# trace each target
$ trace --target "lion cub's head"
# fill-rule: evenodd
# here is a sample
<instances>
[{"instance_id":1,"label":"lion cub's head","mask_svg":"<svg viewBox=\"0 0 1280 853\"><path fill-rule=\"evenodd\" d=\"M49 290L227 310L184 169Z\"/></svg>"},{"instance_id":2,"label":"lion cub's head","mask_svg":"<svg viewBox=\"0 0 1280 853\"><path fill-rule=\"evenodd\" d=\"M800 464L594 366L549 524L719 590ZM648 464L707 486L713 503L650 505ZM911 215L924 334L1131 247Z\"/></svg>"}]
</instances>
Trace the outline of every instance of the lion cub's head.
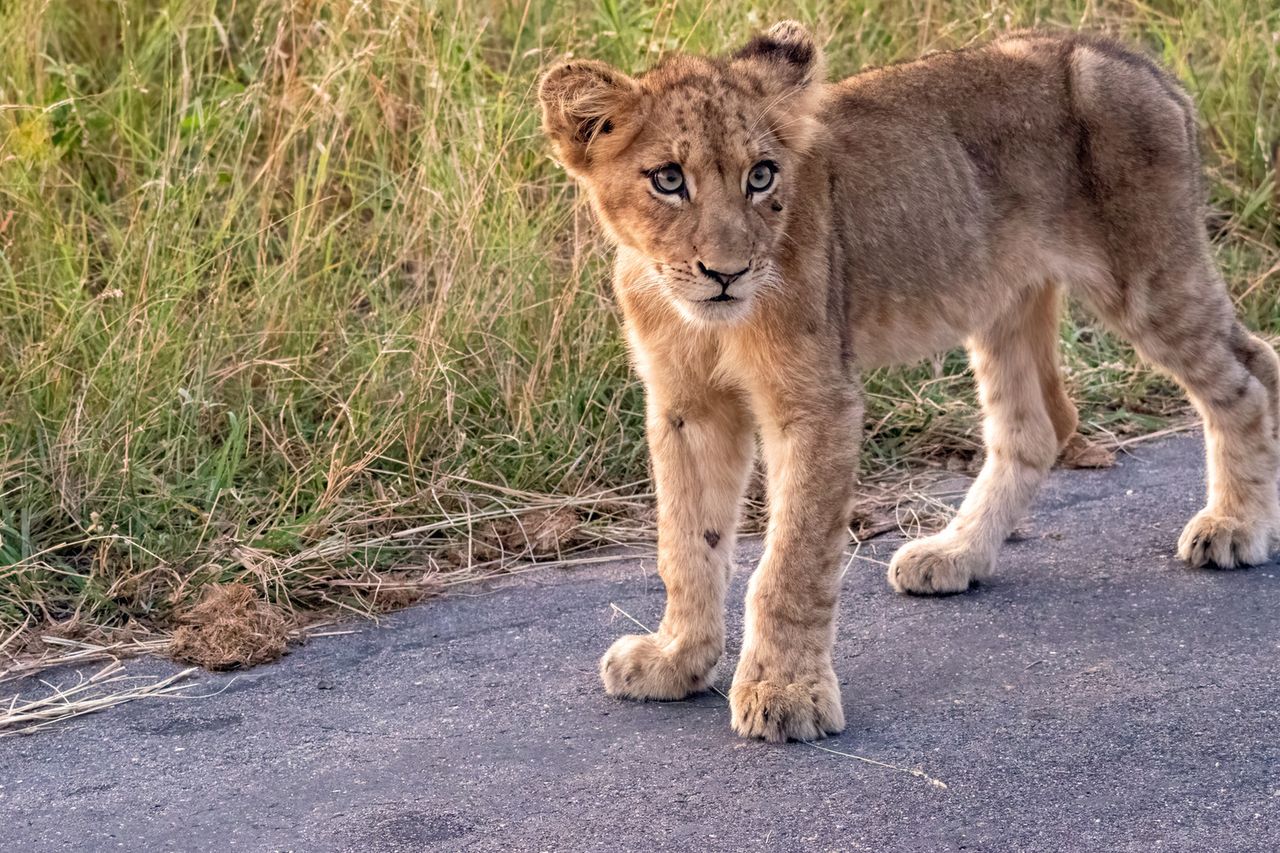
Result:
<instances>
[{"instance_id":1,"label":"lion cub's head","mask_svg":"<svg viewBox=\"0 0 1280 853\"><path fill-rule=\"evenodd\" d=\"M586 188L594 208L613 240L649 258L650 273L633 287L669 298L687 319L704 323L732 322L746 316L761 289L780 284L774 258L783 237L789 201L802 189L794 184L798 165L814 135L823 74L821 52L810 35L797 23L779 23L728 57L674 56L635 79L601 62L572 60L548 70L540 86L544 128L561 162Z\"/></svg>"}]
</instances>

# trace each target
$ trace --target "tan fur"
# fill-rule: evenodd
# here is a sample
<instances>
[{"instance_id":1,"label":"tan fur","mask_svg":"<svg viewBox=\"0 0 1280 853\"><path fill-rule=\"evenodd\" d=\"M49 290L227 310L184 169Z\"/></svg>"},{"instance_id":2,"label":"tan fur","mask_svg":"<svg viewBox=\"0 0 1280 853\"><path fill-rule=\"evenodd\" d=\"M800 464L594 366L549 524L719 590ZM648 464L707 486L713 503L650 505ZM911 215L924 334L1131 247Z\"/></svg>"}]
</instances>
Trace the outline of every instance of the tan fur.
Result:
<instances>
[{"instance_id":1,"label":"tan fur","mask_svg":"<svg viewBox=\"0 0 1280 853\"><path fill-rule=\"evenodd\" d=\"M601 660L601 676L611 695L672 700L705 688L724 647L723 607L741 496L759 437L768 475L770 519L765 554L749 585L744 646L729 696L735 731L774 740L818 737L844 727L832 657L840 562L854 490L862 409L860 371L919 358L965 342L971 355L985 414L986 464L951 524L939 534L904 545L893 558L888 581L902 593L955 593L992 568L1000 545L1019 520L1077 423L1058 368L1057 333L1062 291L1068 291L1185 386L1204 418L1209 462L1208 502L1179 539L1178 554L1193 566L1258 563L1270 558L1280 527L1280 358L1238 323L1206 240L1194 112L1184 91L1151 61L1107 40L1075 34L1019 33L988 45L824 83L820 50L802 26L780 23L728 57L676 56L635 79L597 62L570 61L548 71L541 86L544 126L560 160L578 178L617 249L615 284L634 361L647 390L649 444L658 493L659 569L668 593L667 611L656 634L622 637ZM767 193L747 193L747 175L761 160L777 164L777 176ZM668 163L681 169L684 197L660 192L650 176Z\"/></svg>"}]
</instances>

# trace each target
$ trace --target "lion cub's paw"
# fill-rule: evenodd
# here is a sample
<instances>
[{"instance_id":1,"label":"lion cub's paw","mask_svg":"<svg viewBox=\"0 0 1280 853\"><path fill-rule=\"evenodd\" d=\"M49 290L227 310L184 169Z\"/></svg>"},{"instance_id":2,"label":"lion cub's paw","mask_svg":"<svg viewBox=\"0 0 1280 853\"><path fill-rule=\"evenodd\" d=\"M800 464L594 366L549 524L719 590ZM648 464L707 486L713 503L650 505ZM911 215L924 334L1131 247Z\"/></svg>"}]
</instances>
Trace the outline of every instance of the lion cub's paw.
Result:
<instances>
[{"instance_id":1,"label":"lion cub's paw","mask_svg":"<svg viewBox=\"0 0 1280 853\"><path fill-rule=\"evenodd\" d=\"M966 590L974 578L983 576L989 571L991 560L989 556L965 549L954 542L940 535L912 541L901 546L893 556L887 574L890 585L898 592L924 595L954 593Z\"/></svg>"},{"instance_id":2,"label":"lion cub's paw","mask_svg":"<svg viewBox=\"0 0 1280 853\"><path fill-rule=\"evenodd\" d=\"M1178 541L1178 557L1194 568L1208 566L1227 568L1264 563L1270 559L1278 530L1276 522L1264 519L1247 521L1217 514L1206 508L1198 513L1185 527Z\"/></svg>"},{"instance_id":3,"label":"lion cub's paw","mask_svg":"<svg viewBox=\"0 0 1280 853\"><path fill-rule=\"evenodd\" d=\"M791 740L812 740L840 732L844 727L844 719L838 687L833 672L821 676L802 678L791 681L777 680L735 681L729 695L733 730L742 736L762 738L772 742Z\"/></svg>"},{"instance_id":4,"label":"lion cub's paw","mask_svg":"<svg viewBox=\"0 0 1280 853\"><path fill-rule=\"evenodd\" d=\"M679 660L668 651L669 641L657 634L624 636L617 640L602 658L600 664L600 676L609 695L624 698L660 700L677 700L705 689L718 654L710 656L711 664L694 665L687 659Z\"/></svg>"}]
</instances>

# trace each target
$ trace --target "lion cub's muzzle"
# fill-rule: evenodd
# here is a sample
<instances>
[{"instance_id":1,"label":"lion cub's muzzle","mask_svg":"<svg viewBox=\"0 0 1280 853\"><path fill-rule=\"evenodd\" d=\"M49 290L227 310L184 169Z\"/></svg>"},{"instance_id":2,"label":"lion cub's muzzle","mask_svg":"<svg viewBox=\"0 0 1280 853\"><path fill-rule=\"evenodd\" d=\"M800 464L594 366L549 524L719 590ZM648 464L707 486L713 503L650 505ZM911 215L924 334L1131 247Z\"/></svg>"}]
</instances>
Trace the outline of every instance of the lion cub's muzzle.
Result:
<instances>
[{"instance_id":1,"label":"lion cub's muzzle","mask_svg":"<svg viewBox=\"0 0 1280 853\"><path fill-rule=\"evenodd\" d=\"M737 295L730 292L731 286L750 271L750 264L735 272L724 272L709 268L700 261L695 264L700 273L713 281L721 287L721 292L707 300L713 302L727 302L737 300Z\"/></svg>"},{"instance_id":2,"label":"lion cub's muzzle","mask_svg":"<svg viewBox=\"0 0 1280 853\"><path fill-rule=\"evenodd\" d=\"M658 277L668 297L685 319L704 325L732 324L746 317L755 301L755 297L769 280L766 268L769 264L752 259L736 265L720 264L713 268L700 260L687 264L661 264L657 266Z\"/></svg>"}]
</instances>

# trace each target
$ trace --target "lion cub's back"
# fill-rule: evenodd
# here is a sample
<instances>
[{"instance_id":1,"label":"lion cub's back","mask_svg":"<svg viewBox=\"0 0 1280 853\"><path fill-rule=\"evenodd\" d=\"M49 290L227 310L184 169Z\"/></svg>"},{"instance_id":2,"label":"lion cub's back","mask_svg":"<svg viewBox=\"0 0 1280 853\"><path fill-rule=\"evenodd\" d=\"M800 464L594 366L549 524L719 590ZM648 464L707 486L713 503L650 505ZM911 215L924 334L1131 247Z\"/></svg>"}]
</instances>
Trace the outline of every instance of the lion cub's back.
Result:
<instances>
[{"instance_id":1,"label":"lion cub's back","mask_svg":"<svg viewBox=\"0 0 1280 853\"><path fill-rule=\"evenodd\" d=\"M916 357L958 343L981 318L972 315L974 305L982 306L982 316L994 316L1023 284L1109 275L1180 234L1187 240L1203 220L1194 111L1180 86L1151 60L1108 40L1087 35L1030 33L1013 34L978 48L932 55L916 62L866 71L830 87L822 117L832 136L827 161L838 210L834 212L861 321L874 330L895 329L920 345L921 353L885 352L888 361Z\"/></svg>"},{"instance_id":2,"label":"lion cub's back","mask_svg":"<svg viewBox=\"0 0 1280 853\"><path fill-rule=\"evenodd\" d=\"M1194 106L1176 80L1149 58L1110 39L1088 34L1028 32L1010 34L980 47L930 55L918 61L865 71L832 86L822 118L852 160L863 152L881 161L865 168L883 175L886 165L893 171L933 165L938 152L964 155L955 168L972 169L982 189L1024 193L1041 197L1048 188L1064 194L1080 189L1096 168L1145 171L1153 166L1168 166L1182 177L1199 170ZM1102 139L1116 144L1101 152L1097 147Z\"/></svg>"}]
</instances>

